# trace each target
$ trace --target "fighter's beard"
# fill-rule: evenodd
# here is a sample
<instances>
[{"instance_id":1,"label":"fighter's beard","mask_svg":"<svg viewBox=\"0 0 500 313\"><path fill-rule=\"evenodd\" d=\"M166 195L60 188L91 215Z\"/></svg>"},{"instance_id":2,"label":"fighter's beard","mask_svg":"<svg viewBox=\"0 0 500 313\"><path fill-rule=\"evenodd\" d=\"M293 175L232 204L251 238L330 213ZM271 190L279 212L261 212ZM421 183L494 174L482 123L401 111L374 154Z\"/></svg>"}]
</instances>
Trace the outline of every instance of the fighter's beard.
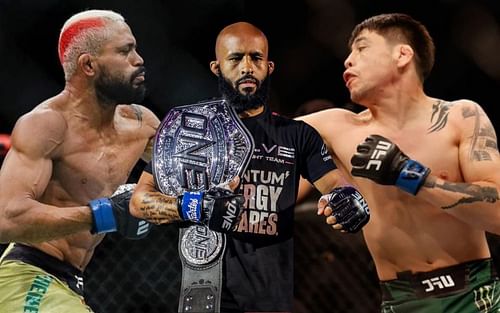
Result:
<instances>
[{"instance_id":1,"label":"fighter's beard","mask_svg":"<svg viewBox=\"0 0 500 313\"><path fill-rule=\"evenodd\" d=\"M241 113L247 110L254 109L266 105L268 100L269 91L270 83L270 78L268 74L265 79L261 81L254 94L242 94L239 90L235 89L230 81L224 77L221 73L218 77L219 90L223 97L225 99L230 103L237 113Z\"/></svg>"},{"instance_id":2,"label":"fighter's beard","mask_svg":"<svg viewBox=\"0 0 500 313\"><path fill-rule=\"evenodd\" d=\"M113 77L105 67L101 67L101 75L96 79L95 84L96 94L100 104L104 106L113 106L117 104L129 104L141 102L144 98L146 89L144 84L134 87L133 81L138 76L145 71L144 67L139 68L136 72L133 73L128 81L123 77Z\"/></svg>"}]
</instances>

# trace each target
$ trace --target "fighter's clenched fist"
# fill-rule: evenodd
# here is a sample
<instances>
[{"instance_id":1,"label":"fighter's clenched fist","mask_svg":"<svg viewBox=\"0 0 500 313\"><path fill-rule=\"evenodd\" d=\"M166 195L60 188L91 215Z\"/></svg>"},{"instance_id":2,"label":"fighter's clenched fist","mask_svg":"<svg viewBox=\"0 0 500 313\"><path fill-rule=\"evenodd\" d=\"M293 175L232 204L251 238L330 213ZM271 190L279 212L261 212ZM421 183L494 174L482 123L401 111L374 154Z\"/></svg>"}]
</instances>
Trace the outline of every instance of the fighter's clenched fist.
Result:
<instances>
[{"instance_id":1,"label":"fighter's clenched fist","mask_svg":"<svg viewBox=\"0 0 500 313\"><path fill-rule=\"evenodd\" d=\"M327 216L327 223L332 224L335 229L340 229L347 232L354 233L359 231L363 226L367 224L370 218L370 214L368 206L362 195L353 187L349 186L345 186L335 188L328 194L321 197L318 204L319 213L321 213Z\"/></svg>"},{"instance_id":2,"label":"fighter's clenched fist","mask_svg":"<svg viewBox=\"0 0 500 313\"><path fill-rule=\"evenodd\" d=\"M369 135L365 141L357 146L357 151L351 159L352 168L351 173L354 176L366 177L382 185L394 185L410 193L415 195L424 183L426 178L430 174L430 169L416 161L412 160L399 149L399 147L386 138L379 135Z\"/></svg>"}]
</instances>

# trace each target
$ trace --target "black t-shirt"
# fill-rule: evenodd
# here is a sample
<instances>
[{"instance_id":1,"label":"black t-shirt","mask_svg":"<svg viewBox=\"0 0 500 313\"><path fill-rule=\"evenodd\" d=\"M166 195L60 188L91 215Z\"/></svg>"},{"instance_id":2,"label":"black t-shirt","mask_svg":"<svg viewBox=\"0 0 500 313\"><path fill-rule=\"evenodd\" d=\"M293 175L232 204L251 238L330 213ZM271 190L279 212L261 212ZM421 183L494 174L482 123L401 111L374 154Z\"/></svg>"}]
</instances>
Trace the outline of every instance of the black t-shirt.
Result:
<instances>
[{"instance_id":1,"label":"black t-shirt","mask_svg":"<svg viewBox=\"0 0 500 313\"><path fill-rule=\"evenodd\" d=\"M242 120L254 138L255 148L251 162L241 180L241 192L245 197L245 207L240 222L233 235L228 237L228 243L226 247L224 280L227 286L223 290L230 293L241 310L250 311L292 311L293 293L293 241L294 211L300 175L313 182L320 178L328 172L336 168L319 134L311 127L303 122L282 117L267 110L260 115Z\"/></svg>"},{"instance_id":2,"label":"black t-shirt","mask_svg":"<svg viewBox=\"0 0 500 313\"><path fill-rule=\"evenodd\" d=\"M255 149L250 163L241 179L240 191L245 197L245 209L242 214L241 220L234 233L227 236L223 281L222 312L236 311L292 311L293 295L293 243L294 211L300 175L313 182L332 170L336 168L319 134L306 123L279 116L267 110L258 116L241 119L253 136L255 143ZM146 170L151 173L151 165L147 165Z\"/></svg>"}]
</instances>

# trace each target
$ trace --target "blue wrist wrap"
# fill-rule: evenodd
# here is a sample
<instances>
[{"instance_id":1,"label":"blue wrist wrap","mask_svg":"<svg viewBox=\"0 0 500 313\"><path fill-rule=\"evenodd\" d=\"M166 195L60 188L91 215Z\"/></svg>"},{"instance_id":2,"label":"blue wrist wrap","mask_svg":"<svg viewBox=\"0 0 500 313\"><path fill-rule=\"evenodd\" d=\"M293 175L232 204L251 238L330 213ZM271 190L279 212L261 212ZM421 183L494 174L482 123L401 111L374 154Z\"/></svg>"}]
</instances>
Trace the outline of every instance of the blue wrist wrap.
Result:
<instances>
[{"instance_id":1,"label":"blue wrist wrap","mask_svg":"<svg viewBox=\"0 0 500 313\"><path fill-rule=\"evenodd\" d=\"M403 168L400 172L395 184L397 186L403 190L412 194L416 195L420 188L423 184L426 178L430 172L429 168L428 168L416 161L411 159L406 162Z\"/></svg>"},{"instance_id":2,"label":"blue wrist wrap","mask_svg":"<svg viewBox=\"0 0 500 313\"><path fill-rule=\"evenodd\" d=\"M111 201L107 198L100 198L89 201L89 205L92 210L93 214L94 224L91 233L95 233L99 234L102 233L113 232L117 230L115 218L113 212Z\"/></svg>"},{"instance_id":3,"label":"blue wrist wrap","mask_svg":"<svg viewBox=\"0 0 500 313\"><path fill-rule=\"evenodd\" d=\"M189 220L195 222L200 222L201 218L201 210L203 198L203 192L200 192L185 192L183 196L182 203L182 218L185 220Z\"/></svg>"}]
</instances>

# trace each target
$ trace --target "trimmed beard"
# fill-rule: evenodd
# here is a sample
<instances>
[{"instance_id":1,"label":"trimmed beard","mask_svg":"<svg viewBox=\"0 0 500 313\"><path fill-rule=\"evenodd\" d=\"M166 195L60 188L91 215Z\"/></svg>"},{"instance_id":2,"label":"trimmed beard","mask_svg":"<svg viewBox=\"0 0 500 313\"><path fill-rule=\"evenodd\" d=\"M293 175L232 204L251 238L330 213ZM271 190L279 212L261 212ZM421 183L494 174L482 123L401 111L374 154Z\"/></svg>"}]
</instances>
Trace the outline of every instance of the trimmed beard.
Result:
<instances>
[{"instance_id":1,"label":"trimmed beard","mask_svg":"<svg viewBox=\"0 0 500 313\"><path fill-rule=\"evenodd\" d=\"M243 94L236 88L234 88L232 83L219 71L218 80L219 91L225 100L226 99L238 114L248 110L258 108L262 106L266 106L268 100L270 83L270 76L268 75L261 81L257 81L253 76L247 75L237 81L236 83L242 80L250 78L255 79L258 83L254 94Z\"/></svg>"},{"instance_id":2,"label":"trimmed beard","mask_svg":"<svg viewBox=\"0 0 500 313\"><path fill-rule=\"evenodd\" d=\"M113 77L106 67L102 65L100 75L96 78L94 86L95 86L96 94L100 104L104 106L111 106L119 104L127 104L138 103L144 100L146 89L144 82L135 87L133 81L140 75L145 73L145 67L142 66L133 73L128 81L123 75Z\"/></svg>"}]
</instances>

